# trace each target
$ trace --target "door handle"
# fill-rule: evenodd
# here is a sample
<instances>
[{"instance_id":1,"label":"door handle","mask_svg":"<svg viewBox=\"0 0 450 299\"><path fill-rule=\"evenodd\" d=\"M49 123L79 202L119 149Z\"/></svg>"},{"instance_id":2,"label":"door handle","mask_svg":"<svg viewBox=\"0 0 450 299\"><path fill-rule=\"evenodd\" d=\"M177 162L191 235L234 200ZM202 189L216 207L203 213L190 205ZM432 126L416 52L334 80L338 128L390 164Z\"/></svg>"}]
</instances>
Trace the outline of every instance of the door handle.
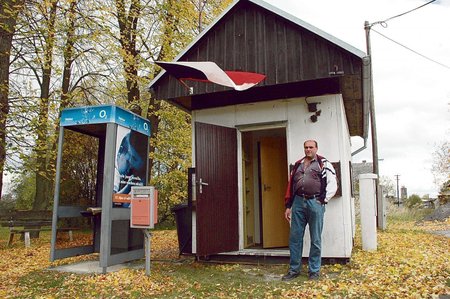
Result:
<instances>
[{"instance_id":1,"label":"door handle","mask_svg":"<svg viewBox=\"0 0 450 299\"><path fill-rule=\"evenodd\" d=\"M263 185L264 191L270 191L271 190L271 186L264 184Z\"/></svg>"},{"instance_id":2,"label":"door handle","mask_svg":"<svg viewBox=\"0 0 450 299\"><path fill-rule=\"evenodd\" d=\"M205 182L202 181L202 179L201 177L198 183L199 183L199 193L202 194L203 185L204 186L208 186L209 184Z\"/></svg>"}]
</instances>

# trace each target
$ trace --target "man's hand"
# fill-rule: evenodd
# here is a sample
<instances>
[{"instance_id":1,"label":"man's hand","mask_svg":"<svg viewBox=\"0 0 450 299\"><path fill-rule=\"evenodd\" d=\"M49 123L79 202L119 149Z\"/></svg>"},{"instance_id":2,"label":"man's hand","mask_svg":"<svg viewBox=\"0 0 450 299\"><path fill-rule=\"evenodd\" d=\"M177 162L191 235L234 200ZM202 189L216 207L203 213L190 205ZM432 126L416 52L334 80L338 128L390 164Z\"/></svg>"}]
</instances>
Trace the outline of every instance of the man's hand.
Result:
<instances>
[{"instance_id":1,"label":"man's hand","mask_svg":"<svg viewBox=\"0 0 450 299\"><path fill-rule=\"evenodd\" d=\"M285 218L289 223L291 219L291 210L290 208L286 208L285 213Z\"/></svg>"}]
</instances>

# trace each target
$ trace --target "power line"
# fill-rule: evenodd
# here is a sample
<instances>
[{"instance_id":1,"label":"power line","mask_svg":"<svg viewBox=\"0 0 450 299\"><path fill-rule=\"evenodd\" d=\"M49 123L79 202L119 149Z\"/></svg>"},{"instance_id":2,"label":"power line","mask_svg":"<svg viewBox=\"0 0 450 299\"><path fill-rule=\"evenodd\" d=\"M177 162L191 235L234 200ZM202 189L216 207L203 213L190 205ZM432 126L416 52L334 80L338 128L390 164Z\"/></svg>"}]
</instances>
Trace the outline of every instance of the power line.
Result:
<instances>
[{"instance_id":1,"label":"power line","mask_svg":"<svg viewBox=\"0 0 450 299\"><path fill-rule=\"evenodd\" d=\"M435 60L424 55L402 44L388 37L377 31L372 28L372 31L376 32L378 34L383 37L408 50L424 58L441 66L445 68L450 69L450 66L448 66Z\"/></svg>"},{"instance_id":2,"label":"power line","mask_svg":"<svg viewBox=\"0 0 450 299\"><path fill-rule=\"evenodd\" d=\"M411 12L421 8L436 1L437 0L434 0L430 1L420 6L403 13L400 14L389 18L383 21L384 23L393 19L407 14Z\"/></svg>"},{"instance_id":3,"label":"power line","mask_svg":"<svg viewBox=\"0 0 450 299\"><path fill-rule=\"evenodd\" d=\"M374 25L378 24L385 28L387 27L387 22L391 20L407 14L414 11L419 9L436 1L437 0L432 0L422 5L410 10L400 14L394 16L389 18L382 21L378 21L370 24L368 27L381 36L414 53L424 58L445 68L450 69L450 66L448 66L444 64L426 56L402 44L388 37L377 31L372 28Z\"/></svg>"},{"instance_id":4,"label":"power line","mask_svg":"<svg viewBox=\"0 0 450 299\"><path fill-rule=\"evenodd\" d=\"M378 21L371 24L370 25L371 28L374 25L379 24L383 27L387 27L387 22L391 20L407 14L414 11L419 9L436 1L437 0L432 0L420 6L405 12L394 16L389 18L382 21Z\"/></svg>"}]
</instances>

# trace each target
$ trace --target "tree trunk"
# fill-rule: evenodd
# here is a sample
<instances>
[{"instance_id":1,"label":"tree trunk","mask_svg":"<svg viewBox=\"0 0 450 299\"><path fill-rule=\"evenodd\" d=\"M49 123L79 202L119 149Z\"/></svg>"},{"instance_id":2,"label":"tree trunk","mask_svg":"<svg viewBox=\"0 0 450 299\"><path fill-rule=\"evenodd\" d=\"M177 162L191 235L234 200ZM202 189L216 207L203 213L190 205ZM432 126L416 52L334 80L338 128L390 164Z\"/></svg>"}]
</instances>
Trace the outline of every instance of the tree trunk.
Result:
<instances>
[{"instance_id":1,"label":"tree trunk","mask_svg":"<svg viewBox=\"0 0 450 299\"><path fill-rule=\"evenodd\" d=\"M3 190L3 175L6 156L6 122L9 111L9 103L8 99L9 95L9 75L10 55L12 44L12 40L15 30L16 22L18 14L24 6L24 0L2 0L2 4L0 6L0 198Z\"/></svg>"},{"instance_id":2,"label":"tree trunk","mask_svg":"<svg viewBox=\"0 0 450 299\"><path fill-rule=\"evenodd\" d=\"M63 53L64 63L61 92L61 100L59 110L61 111L65 108L70 105L70 86L72 74L71 67L74 61L75 28L75 22L76 6L79 1L71 1L68 13L67 38ZM59 117L55 126L55 134L57 135L51 147L51 151L54 152L57 150L57 146L59 133ZM50 198L52 194L50 192L52 189L51 179L47 192L50 193L46 196ZM54 162L52 158L53 164Z\"/></svg>"},{"instance_id":3,"label":"tree trunk","mask_svg":"<svg viewBox=\"0 0 450 299\"><path fill-rule=\"evenodd\" d=\"M116 0L116 5L120 34L119 40L124 54L122 55L127 91L127 99L129 104L132 104L131 109L136 114L140 115L142 111L138 104L140 100L140 93L138 81L139 54L136 48L137 25L140 17L141 9L141 5L140 0L131 0L129 8L127 13L125 9L125 0Z\"/></svg>"},{"instance_id":4,"label":"tree trunk","mask_svg":"<svg viewBox=\"0 0 450 299\"><path fill-rule=\"evenodd\" d=\"M161 49L156 60L160 61L164 61L166 59L171 59L172 47L172 43L175 39L175 34L174 29L177 24L177 18L168 10L164 16L163 39L161 45ZM157 140L160 119L156 112L158 112L161 108L161 101L157 99L152 95L150 99L150 103L147 115L147 119L149 119L151 126L151 140ZM149 166L149 180L151 179L154 160L152 157L152 153L155 151L155 147L151 141L150 145ZM173 6L172 2L175 0L167 0L168 8ZM157 73L155 73L153 77L156 77Z\"/></svg>"},{"instance_id":5,"label":"tree trunk","mask_svg":"<svg viewBox=\"0 0 450 299\"><path fill-rule=\"evenodd\" d=\"M147 118L150 122L151 132L151 137L150 135L151 140L156 140L158 132L159 124L160 120L159 116L154 112L157 112L161 107L160 100L156 100L155 98L151 97L150 102L150 107L148 113ZM154 160L151 154L155 152L155 147L153 142L150 142L150 146L149 149L150 153L149 158L149 180L151 179L152 175L153 164Z\"/></svg>"},{"instance_id":6,"label":"tree trunk","mask_svg":"<svg viewBox=\"0 0 450 299\"><path fill-rule=\"evenodd\" d=\"M49 121L48 117L49 109L50 84L52 68L52 64L54 45L55 25L57 6L57 0L52 2L48 18L47 36L45 46L43 68L43 74L39 107L37 130L37 137L35 150L36 154L37 169L36 174L36 190L35 199L33 203L33 210L40 210L47 209L50 205L52 182L52 172L50 171L51 167L49 165L52 159L49 151L48 138L48 125Z\"/></svg>"},{"instance_id":7,"label":"tree trunk","mask_svg":"<svg viewBox=\"0 0 450 299\"><path fill-rule=\"evenodd\" d=\"M69 97L71 77L71 67L74 60L73 55L74 51L75 35L75 15L76 5L78 1L71 1L68 13L68 18L67 39L66 44L64 48L64 65L62 83L62 89L60 109L61 110L65 108L69 105Z\"/></svg>"}]
</instances>

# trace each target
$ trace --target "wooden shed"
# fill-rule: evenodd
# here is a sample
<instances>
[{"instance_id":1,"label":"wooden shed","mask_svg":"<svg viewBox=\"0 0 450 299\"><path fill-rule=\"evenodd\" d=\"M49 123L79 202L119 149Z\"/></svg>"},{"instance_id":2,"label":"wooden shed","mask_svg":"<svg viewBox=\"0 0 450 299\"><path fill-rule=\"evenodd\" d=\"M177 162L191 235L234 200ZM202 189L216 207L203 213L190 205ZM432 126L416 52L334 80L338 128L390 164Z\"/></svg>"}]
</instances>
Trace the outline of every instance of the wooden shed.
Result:
<instances>
[{"instance_id":1,"label":"wooden shed","mask_svg":"<svg viewBox=\"0 0 450 299\"><path fill-rule=\"evenodd\" d=\"M219 85L201 82L192 83L189 90L163 70L153 81L150 87L156 98L165 100L192 114L193 160L195 182L192 194L192 252L200 258L228 256L243 257L287 257L289 225L284 218L284 193L288 178L290 165L303 156L303 142L307 139L318 140L319 152L335 164L339 177L339 192L326 207L323 241L323 258L347 258L351 256L354 233L354 218L350 168L351 156L351 136L367 137L368 121L368 103L365 95L365 53L297 18L259 0L237 0L185 49L174 61L212 61L225 70L245 71L265 74L267 79L247 91L238 91ZM309 255L309 236L305 236L304 257Z\"/></svg>"}]
</instances>

